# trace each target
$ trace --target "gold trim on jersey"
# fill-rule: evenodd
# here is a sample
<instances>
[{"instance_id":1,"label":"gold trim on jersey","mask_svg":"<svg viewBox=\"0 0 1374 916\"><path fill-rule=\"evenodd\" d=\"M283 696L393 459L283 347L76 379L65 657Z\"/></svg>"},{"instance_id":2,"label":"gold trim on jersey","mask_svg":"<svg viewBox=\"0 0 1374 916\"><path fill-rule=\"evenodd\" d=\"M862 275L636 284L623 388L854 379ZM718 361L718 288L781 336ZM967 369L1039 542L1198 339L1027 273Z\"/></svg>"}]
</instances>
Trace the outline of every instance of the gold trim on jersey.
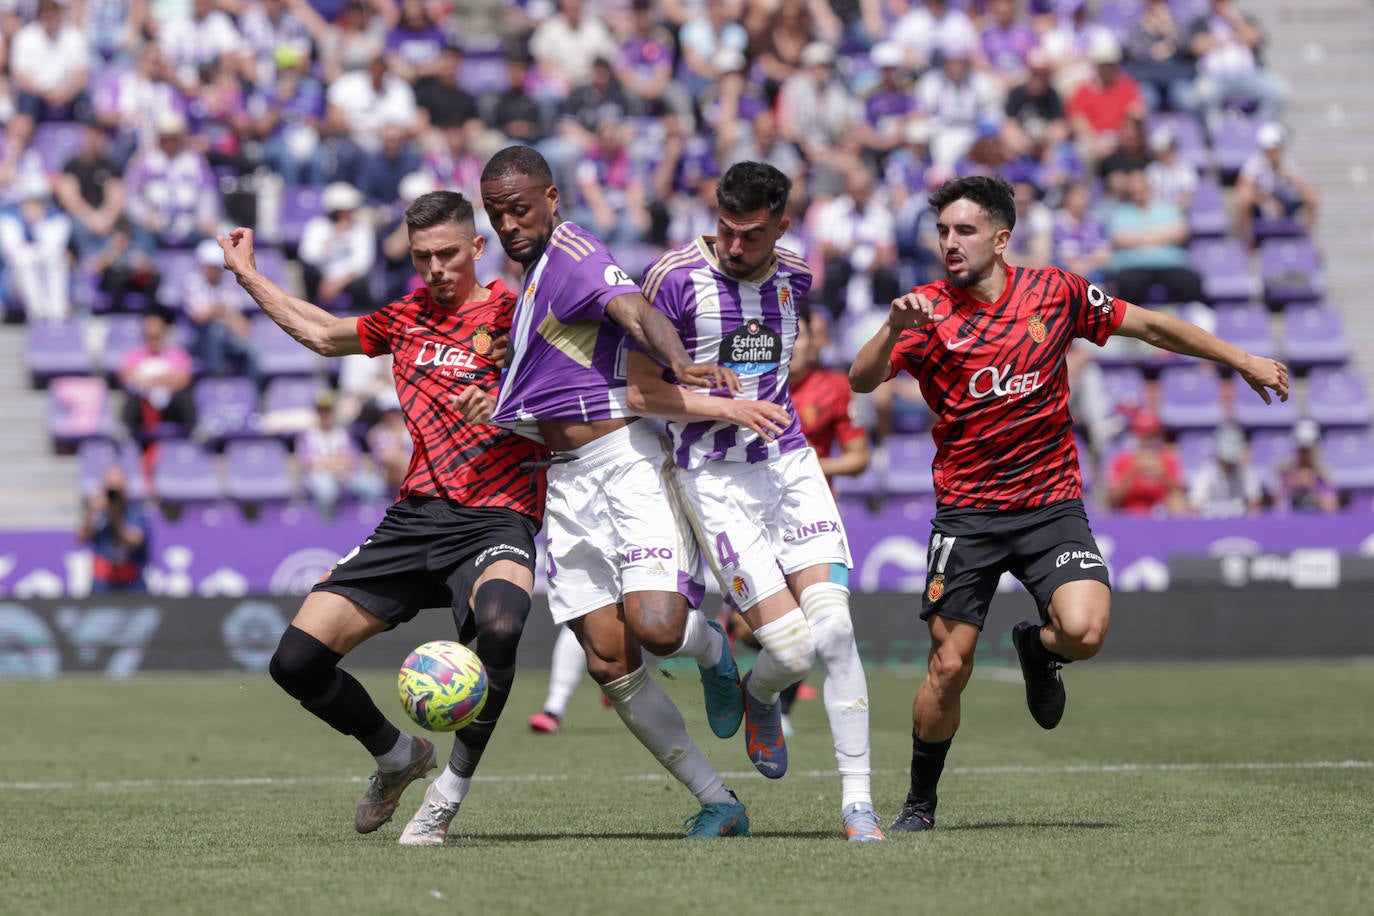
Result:
<instances>
[{"instance_id":1,"label":"gold trim on jersey","mask_svg":"<svg viewBox=\"0 0 1374 916\"><path fill-rule=\"evenodd\" d=\"M596 320L592 320L566 324L558 320L550 311L541 322L536 333L548 343L584 368L591 368L598 334L602 323Z\"/></svg>"},{"instance_id":2,"label":"gold trim on jersey","mask_svg":"<svg viewBox=\"0 0 1374 916\"><path fill-rule=\"evenodd\" d=\"M680 249L663 257L645 276L642 290L646 298L652 302L663 282L672 271L690 264L702 256L700 252L689 249Z\"/></svg>"},{"instance_id":3,"label":"gold trim on jersey","mask_svg":"<svg viewBox=\"0 0 1374 916\"><path fill-rule=\"evenodd\" d=\"M563 232L564 228L570 225L567 223L560 223L554 230L550 239L550 245L558 248L566 253L576 261L579 261L593 253L593 246L587 241L577 237L570 228Z\"/></svg>"}]
</instances>

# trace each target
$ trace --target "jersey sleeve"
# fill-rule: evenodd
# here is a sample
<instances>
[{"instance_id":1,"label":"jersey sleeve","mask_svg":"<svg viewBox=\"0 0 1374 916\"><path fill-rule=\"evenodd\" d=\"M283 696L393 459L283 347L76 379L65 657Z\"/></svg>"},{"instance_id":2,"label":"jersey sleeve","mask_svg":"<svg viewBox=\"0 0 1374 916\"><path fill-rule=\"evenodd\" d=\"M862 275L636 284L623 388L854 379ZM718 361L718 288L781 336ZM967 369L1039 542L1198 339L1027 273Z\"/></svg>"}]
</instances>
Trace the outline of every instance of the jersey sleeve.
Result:
<instances>
[{"instance_id":1,"label":"jersey sleeve","mask_svg":"<svg viewBox=\"0 0 1374 916\"><path fill-rule=\"evenodd\" d=\"M573 259L564 274L560 294L554 298L550 308L556 318L565 323L606 320L606 310L610 302L620 295L640 292L639 286L617 262L603 244L586 235L572 236L565 251L576 250L573 241L589 251L582 257Z\"/></svg>"},{"instance_id":2,"label":"jersey sleeve","mask_svg":"<svg viewBox=\"0 0 1374 916\"><path fill-rule=\"evenodd\" d=\"M889 357L889 367L886 379L891 379L903 370L916 377L915 367L919 364L929 339L929 333L907 330L900 336Z\"/></svg>"},{"instance_id":3,"label":"jersey sleeve","mask_svg":"<svg viewBox=\"0 0 1374 916\"><path fill-rule=\"evenodd\" d=\"M1068 307L1074 322L1074 334L1102 347L1120 326L1124 318L1126 304L1107 294L1102 288L1075 274L1059 271L1064 282Z\"/></svg>"},{"instance_id":4,"label":"jersey sleeve","mask_svg":"<svg viewBox=\"0 0 1374 916\"><path fill-rule=\"evenodd\" d=\"M360 316L357 320L357 330L363 353L371 358L381 356L392 352L391 337L389 331L391 322L390 309L382 309Z\"/></svg>"}]
</instances>

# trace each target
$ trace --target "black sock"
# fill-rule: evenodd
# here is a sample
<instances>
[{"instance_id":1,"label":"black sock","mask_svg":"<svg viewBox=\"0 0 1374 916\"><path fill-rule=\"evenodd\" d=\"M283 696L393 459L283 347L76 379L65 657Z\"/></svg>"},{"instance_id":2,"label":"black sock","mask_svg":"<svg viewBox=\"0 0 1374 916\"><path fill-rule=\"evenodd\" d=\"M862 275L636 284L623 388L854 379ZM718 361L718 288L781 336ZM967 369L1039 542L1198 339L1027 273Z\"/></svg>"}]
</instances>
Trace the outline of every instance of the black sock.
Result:
<instances>
[{"instance_id":1,"label":"black sock","mask_svg":"<svg viewBox=\"0 0 1374 916\"><path fill-rule=\"evenodd\" d=\"M913 751L911 769L911 786L907 800L907 804L928 804L933 808L937 799L937 786L945 764L946 757L952 743L952 738L939 742L928 742L921 739L913 729Z\"/></svg>"},{"instance_id":2,"label":"black sock","mask_svg":"<svg viewBox=\"0 0 1374 916\"><path fill-rule=\"evenodd\" d=\"M337 666L342 657L311 635L293 626L288 626L268 667L274 680L307 710L338 731L357 738L375 757L385 753L393 747L400 733L384 716L358 681Z\"/></svg>"},{"instance_id":3,"label":"black sock","mask_svg":"<svg viewBox=\"0 0 1374 916\"><path fill-rule=\"evenodd\" d=\"M476 626L476 637L471 647L482 660L488 676L487 697L479 717L455 734L455 742L450 758L450 766L460 777L470 777L474 774L509 697L513 683L518 645L531 605L531 598L524 590L506 580L494 579L483 584L473 597L473 615Z\"/></svg>"}]
</instances>

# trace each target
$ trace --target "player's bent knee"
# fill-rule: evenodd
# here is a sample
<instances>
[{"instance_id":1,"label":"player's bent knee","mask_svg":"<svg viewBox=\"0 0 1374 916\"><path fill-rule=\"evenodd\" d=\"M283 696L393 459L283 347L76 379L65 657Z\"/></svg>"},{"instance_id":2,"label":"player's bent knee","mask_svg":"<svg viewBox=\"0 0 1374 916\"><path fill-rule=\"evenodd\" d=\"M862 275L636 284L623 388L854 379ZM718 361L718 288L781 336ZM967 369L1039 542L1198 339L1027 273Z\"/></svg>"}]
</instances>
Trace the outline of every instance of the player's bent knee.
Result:
<instances>
[{"instance_id":1,"label":"player's bent knee","mask_svg":"<svg viewBox=\"0 0 1374 916\"><path fill-rule=\"evenodd\" d=\"M626 615L636 639L642 647L654 655L662 657L669 656L681 646L686 631L688 611L687 603L681 595L675 592L633 592L626 598Z\"/></svg>"},{"instance_id":2,"label":"player's bent knee","mask_svg":"<svg viewBox=\"0 0 1374 916\"><path fill-rule=\"evenodd\" d=\"M288 695L303 702L314 700L327 691L333 683L340 655L309 634L293 626L287 626L268 665L269 675Z\"/></svg>"},{"instance_id":3,"label":"player's bent knee","mask_svg":"<svg viewBox=\"0 0 1374 916\"><path fill-rule=\"evenodd\" d=\"M476 591L473 598L474 615L479 626L492 637L505 637L518 640L522 632L530 611L532 602L530 594L524 589L507 580L498 578L489 580L481 584Z\"/></svg>"}]
</instances>

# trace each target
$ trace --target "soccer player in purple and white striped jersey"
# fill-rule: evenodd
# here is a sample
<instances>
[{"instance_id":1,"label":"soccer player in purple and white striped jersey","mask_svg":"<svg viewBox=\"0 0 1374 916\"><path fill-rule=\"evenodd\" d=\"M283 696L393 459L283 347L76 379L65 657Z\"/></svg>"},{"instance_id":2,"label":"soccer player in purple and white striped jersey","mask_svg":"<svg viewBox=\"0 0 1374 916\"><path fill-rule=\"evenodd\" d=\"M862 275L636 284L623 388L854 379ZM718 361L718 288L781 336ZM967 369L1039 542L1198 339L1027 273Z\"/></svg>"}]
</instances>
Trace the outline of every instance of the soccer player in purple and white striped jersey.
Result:
<instances>
[{"instance_id":1,"label":"soccer player in purple and white striped jersey","mask_svg":"<svg viewBox=\"0 0 1374 916\"><path fill-rule=\"evenodd\" d=\"M659 430L627 410L625 387L626 336L689 384L725 390L738 389L735 373L714 365L694 365L668 322L648 305L638 288L598 238L558 215L559 193L545 159L530 147L501 149L485 166L480 184L484 205L506 254L525 268L514 316L506 370L489 419L546 444L554 452L548 474L546 525L550 609L556 623L569 625L584 648L590 672L629 729L701 802L701 811L688 820L688 838L749 835L748 813L689 737L680 710L649 675L641 659L641 645L655 655L692 658L700 667L710 725L723 738L734 734L744 713L737 670L722 630L697 610L703 592L696 543L675 509L662 471L666 461Z\"/></svg>"},{"instance_id":2,"label":"soccer player in purple and white striped jersey","mask_svg":"<svg viewBox=\"0 0 1374 916\"><path fill-rule=\"evenodd\" d=\"M801 305L811 285L811 274L801 256L775 245L790 225L785 209L792 182L771 164L745 161L731 166L719 180L717 232L665 253L647 269L643 286L650 303L674 325L693 359L729 367L739 375L742 394L779 408L781 418L745 428L736 422L737 404L724 392L699 393L677 385L645 353L631 352L629 363L629 405L638 412L668 420L682 502L721 586L762 645L756 664L744 680L746 750L755 767L766 777L779 778L787 770L787 752L781 725L780 692L806 675L818 657L825 671L823 694L841 779L841 805L846 838L857 842L884 840L871 799L867 686L849 612L848 572L852 563L839 513L815 452L806 442L788 390L788 371Z\"/></svg>"}]
</instances>

